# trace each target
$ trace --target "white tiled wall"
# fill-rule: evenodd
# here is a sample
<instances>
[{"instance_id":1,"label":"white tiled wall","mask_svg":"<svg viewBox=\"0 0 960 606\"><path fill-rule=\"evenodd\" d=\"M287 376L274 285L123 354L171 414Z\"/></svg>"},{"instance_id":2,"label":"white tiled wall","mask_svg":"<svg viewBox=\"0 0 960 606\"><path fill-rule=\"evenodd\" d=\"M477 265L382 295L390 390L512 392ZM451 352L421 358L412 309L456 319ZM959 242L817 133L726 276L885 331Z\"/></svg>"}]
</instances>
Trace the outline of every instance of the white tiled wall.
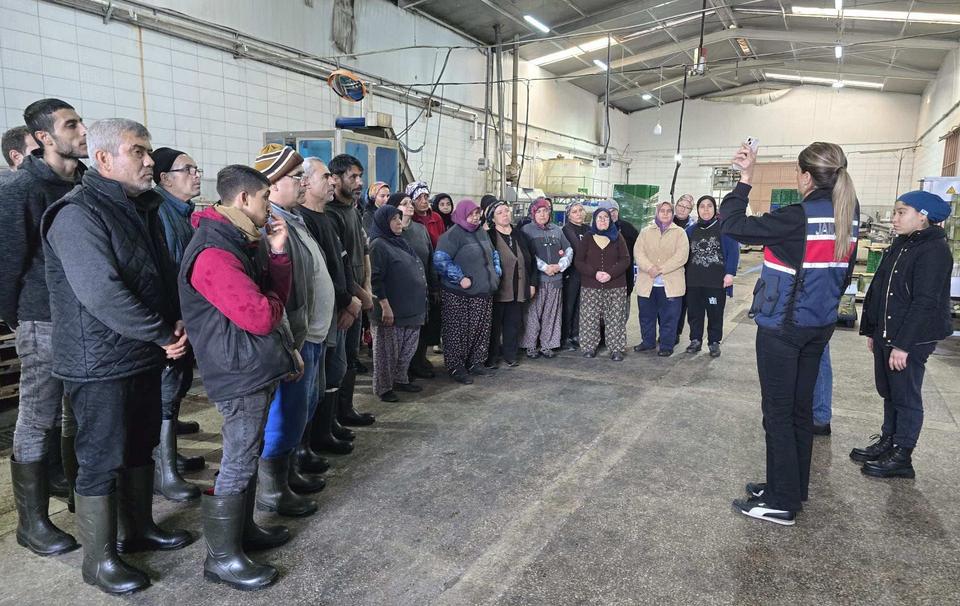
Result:
<instances>
[{"instance_id":1,"label":"white tiled wall","mask_svg":"<svg viewBox=\"0 0 960 606\"><path fill-rule=\"evenodd\" d=\"M938 77L927 86L921 98L920 117L917 127L917 135L920 139L917 151L914 173L918 179L927 176L939 176L942 171L944 152L944 142L939 138L960 124L960 110L953 107L960 99L960 51L952 51L946 57L938 73ZM935 126L936 121L941 121Z\"/></svg>"},{"instance_id":2,"label":"white tiled wall","mask_svg":"<svg viewBox=\"0 0 960 606\"><path fill-rule=\"evenodd\" d=\"M336 116L360 115L361 107L336 98L324 81L234 56L221 51L115 21L105 25L99 17L37 0L0 0L0 130L22 124L22 111L31 101L50 96L62 98L75 106L87 122L108 117L126 117L145 123L151 132L154 146L172 146L191 154L204 169L203 196L214 199L215 172L229 163L250 164L263 143L263 131L332 129ZM415 174L430 181L433 191L445 191L456 197L484 194L484 178L475 165L483 150L481 141L472 141L473 123L436 114L422 119L409 131L409 147L423 151L407 156ZM601 149L581 140L531 129L527 155L536 156L541 144L595 155ZM362 112L378 111L392 114L395 130L400 131L419 111L382 97L373 96L364 101ZM580 110L571 119L590 123L573 131L596 132L597 107L594 100L588 112ZM621 179L623 164L598 172L604 194L609 190L609 181ZM530 116L531 123L548 123L563 131L564 115ZM523 185L533 184L535 162L530 160L524 170ZM613 141L626 140L626 116L615 116L621 125ZM384 74L403 81L407 74ZM571 93L583 97L584 91L571 87ZM422 28L438 27L425 21Z\"/></svg>"}]
</instances>

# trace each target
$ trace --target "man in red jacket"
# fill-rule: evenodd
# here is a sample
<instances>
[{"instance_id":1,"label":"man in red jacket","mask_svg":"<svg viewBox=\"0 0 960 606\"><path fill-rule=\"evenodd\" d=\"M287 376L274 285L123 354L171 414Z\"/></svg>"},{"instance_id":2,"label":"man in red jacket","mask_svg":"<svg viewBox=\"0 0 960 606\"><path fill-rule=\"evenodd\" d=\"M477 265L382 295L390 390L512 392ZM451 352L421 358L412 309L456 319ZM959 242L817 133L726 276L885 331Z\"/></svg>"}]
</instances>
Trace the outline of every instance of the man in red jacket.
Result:
<instances>
[{"instance_id":1,"label":"man in red jacket","mask_svg":"<svg viewBox=\"0 0 960 606\"><path fill-rule=\"evenodd\" d=\"M274 582L279 574L274 567L255 563L246 556L245 550L275 547L290 539L286 527L259 527L253 519L257 464L269 405L280 380L296 380L304 369L284 312L292 285L290 256L285 252L287 226L279 217L271 219L269 209L269 181L259 172L247 166L231 165L218 172L217 189L223 203L193 214L192 222L197 231L183 255L179 279L182 313L189 333L196 339L194 350L207 393L223 417L222 434L223 454L214 490L202 494L202 512L207 551L203 575L209 580L245 590L261 589Z\"/></svg>"}]
</instances>

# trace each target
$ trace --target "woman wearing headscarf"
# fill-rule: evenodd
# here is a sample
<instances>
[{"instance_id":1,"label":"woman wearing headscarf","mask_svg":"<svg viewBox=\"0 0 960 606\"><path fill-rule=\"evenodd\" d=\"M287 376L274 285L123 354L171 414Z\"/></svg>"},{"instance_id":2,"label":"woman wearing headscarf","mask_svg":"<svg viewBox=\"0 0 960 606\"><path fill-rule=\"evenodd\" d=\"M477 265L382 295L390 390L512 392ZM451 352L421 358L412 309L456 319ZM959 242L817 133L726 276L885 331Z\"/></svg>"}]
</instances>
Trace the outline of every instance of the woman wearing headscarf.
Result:
<instances>
[{"instance_id":1,"label":"woman wearing headscarf","mask_svg":"<svg viewBox=\"0 0 960 606\"><path fill-rule=\"evenodd\" d=\"M540 198L530 205L530 216L532 221L522 228L523 233L529 238L534 249L539 276L539 285L538 292L527 308L526 323L521 346L527 349L528 358L536 358L541 355L551 359L556 355L552 350L560 346L561 306L563 272L573 264L574 251L561 228L551 222L552 206L545 198Z\"/></svg>"},{"instance_id":2,"label":"woman wearing headscarf","mask_svg":"<svg viewBox=\"0 0 960 606\"><path fill-rule=\"evenodd\" d=\"M574 261L582 283L581 317L583 357L594 358L600 341L600 325L604 325L606 342L613 361L622 361L626 345L627 298L626 285L626 274L631 268L630 256L623 238L619 234L609 212L601 209L594 213L589 233L578 247Z\"/></svg>"},{"instance_id":3,"label":"woman wearing headscarf","mask_svg":"<svg viewBox=\"0 0 960 606\"><path fill-rule=\"evenodd\" d=\"M469 375L486 375L490 373L482 364L487 359L492 313L492 295L498 289L501 272L500 260L487 235L479 231L481 210L471 199L463 199L457 205L452 216L454 226L440 237L433 260L440 279L442 294L442 331L444 347L444 362L452 378L466 385L473 382Z\"/></svg>"},{"instance_id":4,"label":"woman wearing headscarf","mask_svg":"<svg viewBox=\"0 0 960 606\"><path fill-rule=\"evenodd\" d=\"M488 221L489 217L487 212L490 207L498 201L498 197L488 194L481 197L480 205L481 213L481 226L488 231L491 227L491 223Z\"/></svg>"},{"instance_id":5,"label":"woman wearing headscarf","mask_svg":"<svg viewBox=\"0 0 960 606\"><path fill-rule=\"evenodd\" d=\"M362 209L362 223L365 230L369 232L375 211L384 205L390 195L389 185L383 181L378 181L370 185L366 193L364 205Z\"/></svg>"},{"instance_id":6,"label":"woman wearing headscarf","mask_svg":"<svg viewBox=\"0 0 960 606\"><path fill-rule=\"evenodd\" d=\"M719 357L723 326L723 316L726 297L732 297L732 287L739 261L739 244L728 236L722 234L721 222L718 216L716 199L709 195L704 195L697 202L698 219L686 228L690 249L690 254L685 270L687 307L690 330L690 343L685 352L693 354L701 351L704 328L704 314L708 321L708 346L711 357Z\"/></svg>"},{"instance_id":7,"label":"woman wearing headscarf","mask_svg":"<svg viewBox=\"0 0 960 606\"><path fill-rule=\"evenodd\" d=\"M403 237L412 247L422 262L426 272L428 291L428 307L426 323L422 326L416 352L409 367L411 377L424 378L431 378L435 376L432 363L426 358L426 348L430 345L440 344L441 330L440 301L439 283L433 264L434 247L424 226L412 220L415 211L412 199L401 191L390 196L386 204L399 208L402 214Z\"/></svg>"},{"instance_id":8,"label":"woman wearing headscarf","mask_svg":"<svg viewBox=\"0 0 960 606\"><path fill-rule=\"evenodd\" d=\"M562 347L569 351L576 351L579 347L580 324L579 326L581 284L579 271L571 265L563 274L563 293L561 331L561 339ZM567 206L565 223L562 229L564 234L574 249L574 255L575 261L581 241L588 236L590 227L585 223L586 211L581 201L574 201Z\"/></svg>"},{"instance_id":9,"label":"woman wearing headscarf","mask_svg":"<svg viewBox=\"0 0 960 606\"><path fill-rule=\"evenodd\" d=\"M441 216L444 222L446 229L448 229L453 225L452 218L453 204L452 199L447 193L439 193L434 196L431 203L431 207L433 211Z\"/></svg>"},{"instance_id":10,"label":"woman wearing headscarf","mask_svg":"<svg viewBox=\"0 0 960 606\"><path fill-rule=\"evenodd\" d=\"M676 340L676 334L682 298L686 290L684 268L689 256L689 246L686 232L673 222L673 208L670 202L665 201L658 204L654 223L641 231L634 250L634 258L638 270L636 286L642 342L634 347L635 352L654 350L657 342L657 326L659 323L659 356L664 357L672 355Z\"/></svg>"},{"instance_id":11,"label":"woman wearing headscarf","mask_svg":"<svg viewBox=\"0 0 960 606\"><path fill-rule=\"evenodd\" d=\"M415 213L413 220L423 225L426 229L431 239L431 243L436 247L440 236L445 232L446 226L443 218L431 208L430 193L428 185L423 181L416 181L407 185L404 192L410 197L414 205Z\"/></svg>"},{"instance_id":12,"label":"woman wearing headscarf","mask_svg":"<svg viewBox=\"0 0 960 606\"><path fill-rule=\"evenodd\" d=\"M499 256L502 272L499 288L494 296L490 344L486 368L496 368L500 358L511 368L518 365L517 356L522 325L523 305L535 295L538 276L535 257L531 244L523 232L512 225L513 210L507 202L495 201L487 210L488 233L494 248Z\"/></svg>"},{"instance_id":13,"label":"woman wearing headscarf","mask_svg":"<svg viewBox=\"0 0 960 606\"><path fill-rule=\"evenodd\" d=\"M427 301L427 287L426 270L420 258L411 245L403 238L402 213L397 207L386 205L376 210L370 230L371 284L376 301L372 315L373 349L373 391L382 401L395 402L400 400L394 391L417 392L422 388L409 383L408 366L416 350L421 326L425 322Z\"/></svg>"}]
</instances>

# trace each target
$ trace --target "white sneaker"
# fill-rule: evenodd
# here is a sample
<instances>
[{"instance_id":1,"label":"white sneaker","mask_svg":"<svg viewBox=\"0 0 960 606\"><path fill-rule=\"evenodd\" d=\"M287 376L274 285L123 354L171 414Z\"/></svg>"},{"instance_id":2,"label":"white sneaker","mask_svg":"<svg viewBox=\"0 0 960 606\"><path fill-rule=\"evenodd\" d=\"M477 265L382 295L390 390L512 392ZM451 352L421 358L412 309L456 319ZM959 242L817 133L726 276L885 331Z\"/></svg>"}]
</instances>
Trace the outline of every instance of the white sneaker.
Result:
<instances>
[{"instance_id":1,"label":"white sneaker","mask_svg":"<svg viewBox=\"0 0 960 606\"><path fill-rule=\"evenodd\" d=\"M745 500L738 499L733 501L733 506L735 510L747 516L761 520L763 520L786 526L794 525L796 513L792 511L773 508L762 501L762 497L755 497Z\"/></svg>"}]
</instances>

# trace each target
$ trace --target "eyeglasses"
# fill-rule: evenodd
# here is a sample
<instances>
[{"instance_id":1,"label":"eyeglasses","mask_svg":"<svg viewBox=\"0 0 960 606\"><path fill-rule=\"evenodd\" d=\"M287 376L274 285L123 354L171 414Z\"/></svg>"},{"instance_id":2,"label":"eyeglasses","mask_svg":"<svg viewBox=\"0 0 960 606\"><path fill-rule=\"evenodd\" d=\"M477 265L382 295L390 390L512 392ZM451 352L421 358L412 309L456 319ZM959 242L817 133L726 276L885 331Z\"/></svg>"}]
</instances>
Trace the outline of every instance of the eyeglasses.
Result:
<instances>
[{"instance_id":1,"label":"eyeglasses","mask_svg":"<svg viewBox=\"0 0 960 606\"><path fill-rule=\"evenodd\" d=\"M300 173L302 174L293 175L289 174L285 175L284 176L292 179L301 184L304 178L304 174Z\"/></svg>"},{"instance_id":2,"label":"eyeglasses","mask_svg":"<svg viewBox=\"0 0 960 606\"><path fill-rule=\"evenodd\" d=\"M692 206L684 205L679 205L678 203L677 208L688 210L692 210L693 207Z\"/></svg>"},{"instance_id":3,"label":"eyeglasses","mask_svg":"<svg viewBox=\"0 0 960 606\"><path fill-rule=\"evenodd\" d=\"M193 165L189 165L184 167L176 169L172 169L164 172L187 172L191 176L203 175L203 169Z\"/></svg>"}]
</instances>

